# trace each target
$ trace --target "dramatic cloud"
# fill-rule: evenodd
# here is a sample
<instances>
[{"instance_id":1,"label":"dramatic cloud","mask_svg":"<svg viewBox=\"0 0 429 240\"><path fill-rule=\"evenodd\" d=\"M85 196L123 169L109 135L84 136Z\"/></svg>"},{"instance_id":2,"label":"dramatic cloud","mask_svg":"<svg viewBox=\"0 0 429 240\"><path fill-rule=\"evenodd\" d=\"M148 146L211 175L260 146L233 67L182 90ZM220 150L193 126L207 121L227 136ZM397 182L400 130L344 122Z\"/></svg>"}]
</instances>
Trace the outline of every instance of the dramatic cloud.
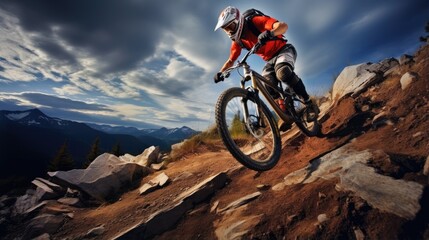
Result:
<instances>
[{"instance_id":1,"label":"dramatic cloud","mask_svg":"<svg viewBox=\"0 0 429 240\"><path fill-rule=\"evenodd\" d=\"M0 0L0 89L10 97L1 99L0 106L9 107L14 104L30 106L43 106L58 110L65 117L67 107L93 120L93 114L109 122L137 124L143 122L173 127L180 125L208 125L213 118L213 106L219 93L228 86L237 85L237 81L231 80L217 85L213 84L212 77L227 58L230 41L222 31L213 32L219 12L228 5L235 5L241 9L256 8L280 20L288 23L289 27L286 37L298 49L298 60L296 70L312 94L322 94L330 88L334 75L347 65L367 61L376 61L380 58L398 56L416 48L429 14L429 2L425 0L402 1L398 0L363 1L341 0L292 0L284 1L272 0L260 1L254 0L233 2L224 0L218 1L171 0L161 1L137 0L61 0ZM258 70L262 69L262 62L251 59L253 67ZM28 95L36 90L40 95ZM57 103L49 103L57 97Z\"/></svg>"}]
</instances>

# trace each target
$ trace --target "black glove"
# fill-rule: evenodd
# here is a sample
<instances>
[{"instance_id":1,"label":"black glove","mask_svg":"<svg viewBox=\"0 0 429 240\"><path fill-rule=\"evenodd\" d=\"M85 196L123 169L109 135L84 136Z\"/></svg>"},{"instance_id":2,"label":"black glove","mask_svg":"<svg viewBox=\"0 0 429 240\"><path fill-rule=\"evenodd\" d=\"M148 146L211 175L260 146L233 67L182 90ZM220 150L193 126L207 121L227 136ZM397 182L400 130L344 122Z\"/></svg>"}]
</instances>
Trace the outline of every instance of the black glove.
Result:
<instances>
[{"instance_id":1,"label":"black glove","mask_svg":"<svg viewBox=\"0 0 429 240\"><path fill-rule=\"evenodd\" d=\"M272 32L267 30L267 31L262 32L258 37L258 42L259 40L260 44L264 45L267 41L273 38L274 36Z\"/></svg>"},{"instance_id":2,"label":"black glove","mask_svg":"<svg viewBox=\"0 0 429 240\"><path fill-rule=\"evenodd\" d=\"M222 72L219 72L215 74L214 78L214 82L217 83L224 80L224 78L222 74Z\"/></svg>"}]
</instances>

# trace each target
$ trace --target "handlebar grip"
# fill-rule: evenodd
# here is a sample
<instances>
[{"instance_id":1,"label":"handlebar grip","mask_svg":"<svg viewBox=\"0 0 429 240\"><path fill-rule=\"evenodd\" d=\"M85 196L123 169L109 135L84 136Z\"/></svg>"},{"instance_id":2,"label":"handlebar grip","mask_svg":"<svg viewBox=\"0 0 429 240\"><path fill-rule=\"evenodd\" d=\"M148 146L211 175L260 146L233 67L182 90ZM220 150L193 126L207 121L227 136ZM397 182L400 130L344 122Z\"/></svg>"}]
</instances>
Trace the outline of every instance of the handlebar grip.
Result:
<instances>
[{"instance_id":1,"label":"handlebar grip","mask_svg":"<svg viewBox=\"0 0 429 240\"><path fill-rule=\"evenodd\" d=\"M215 83L220 83L218 82L224 81L224 78L222 77L219 78L214 80Z\"/></svg>"}]
</instances>

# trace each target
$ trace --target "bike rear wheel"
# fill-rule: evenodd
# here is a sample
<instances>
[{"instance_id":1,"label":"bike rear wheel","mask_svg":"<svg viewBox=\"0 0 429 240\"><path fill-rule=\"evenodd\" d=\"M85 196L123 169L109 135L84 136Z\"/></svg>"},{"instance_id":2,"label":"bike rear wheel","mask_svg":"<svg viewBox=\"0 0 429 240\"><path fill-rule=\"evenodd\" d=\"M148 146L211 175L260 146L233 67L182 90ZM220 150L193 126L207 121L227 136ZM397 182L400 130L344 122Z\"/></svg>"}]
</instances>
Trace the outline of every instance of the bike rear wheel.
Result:
<instances>
[{"instance_id":1,"label":"bike rear wheel","mask_svg":"<svg viewBox=\"0 0 429 240\"><path fill-rule=\"evenodd\" d=\"M265 171L274 167L277 163L280 157L281 151L281 141L279 132L270 112L266 105L252 93L246 90L239 88L231 88L222 93L217 101L215 114L218 131L225 145L230 152L240 163L249 168L258 171ZM247 119L244 119L243 110L248 112Z\"/></svg>"}]
</instances>

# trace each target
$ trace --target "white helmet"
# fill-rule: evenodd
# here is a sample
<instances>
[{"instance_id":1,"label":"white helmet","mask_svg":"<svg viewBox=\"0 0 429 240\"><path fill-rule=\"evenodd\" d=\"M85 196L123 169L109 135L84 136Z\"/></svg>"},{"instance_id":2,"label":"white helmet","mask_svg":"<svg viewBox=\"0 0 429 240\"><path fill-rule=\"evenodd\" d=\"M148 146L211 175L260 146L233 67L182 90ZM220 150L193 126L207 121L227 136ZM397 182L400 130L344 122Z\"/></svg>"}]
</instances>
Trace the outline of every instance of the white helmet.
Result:
<instances>
[{"instance_id":1,"label":"white helmet","mask_svg":"<svg viewBox=\"0 0 429 240\"><path fill-rule=\"evenodd\" d=\"M236 7L229 6L223 10L219 16L217 24L214 30L215 31L220 28L223 28L229 25L230 23L235 22L236 29L230 34L229 34L231 39L236 40L234 39L239 39L242 31L243 26L242 21L243 23L242 18L239 11Z\"/></svg>"}]
</instances>

